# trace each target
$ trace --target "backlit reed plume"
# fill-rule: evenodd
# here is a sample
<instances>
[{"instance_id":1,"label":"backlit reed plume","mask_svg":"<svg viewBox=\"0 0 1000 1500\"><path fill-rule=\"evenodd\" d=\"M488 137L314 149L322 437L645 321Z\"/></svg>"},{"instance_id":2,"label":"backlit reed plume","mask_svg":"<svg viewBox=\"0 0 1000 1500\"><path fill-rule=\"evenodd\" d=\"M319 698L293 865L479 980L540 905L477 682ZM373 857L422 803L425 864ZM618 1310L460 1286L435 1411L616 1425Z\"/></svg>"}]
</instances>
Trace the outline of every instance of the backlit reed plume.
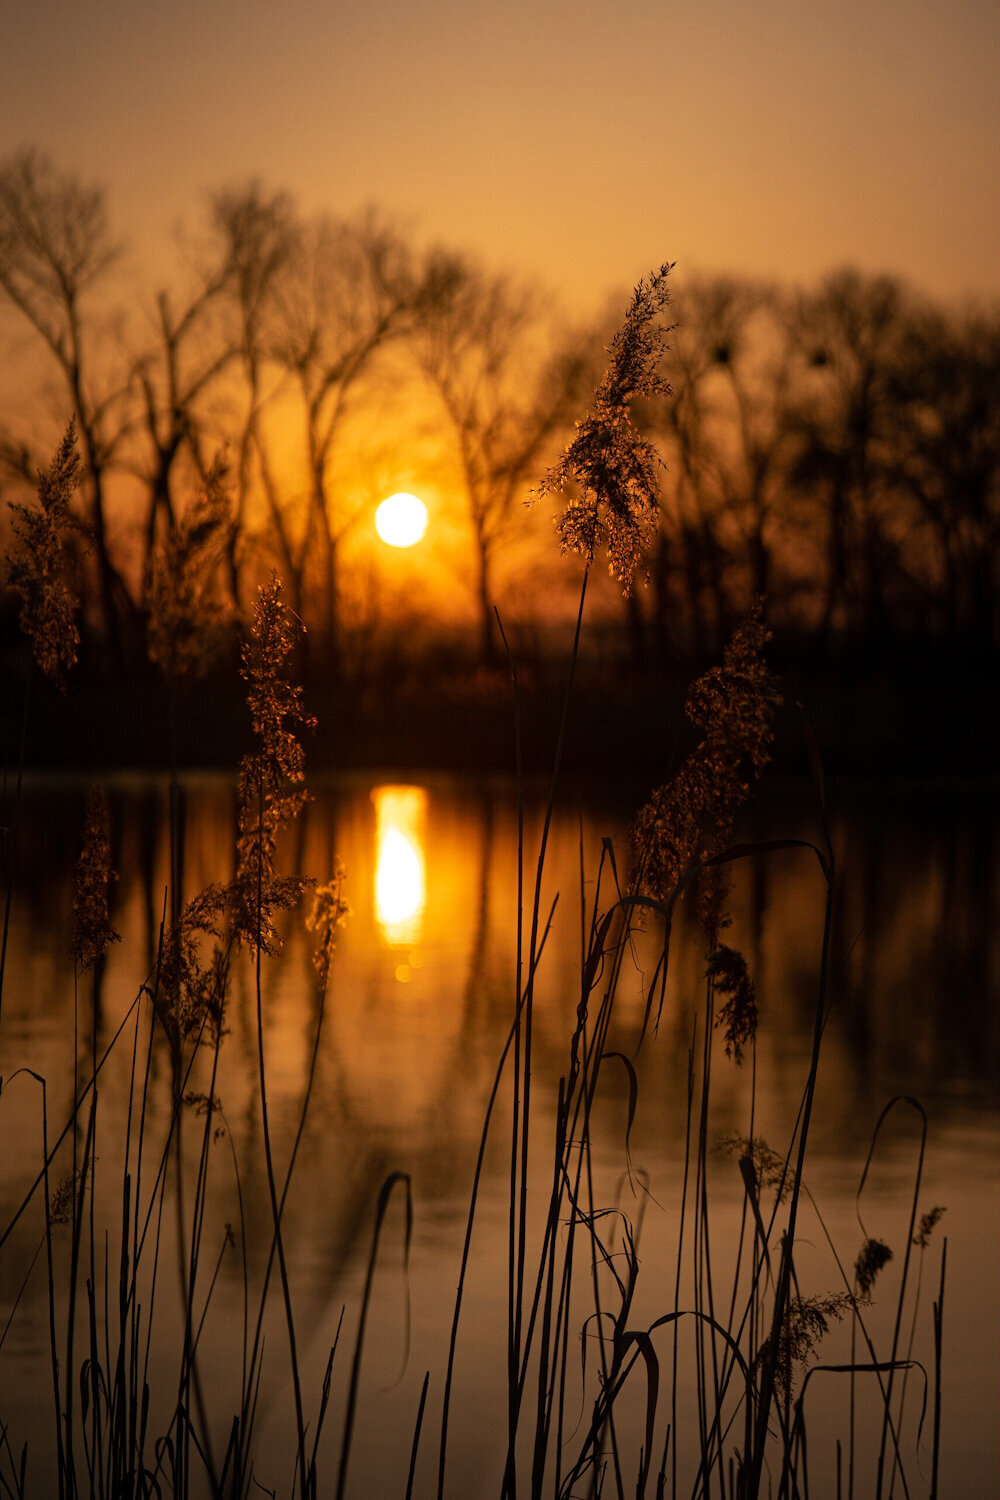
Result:
<instances>
[{"instance_id":1,"label":"backlit reed plume","mask_svg":"<svg viewBox=\"0 0 1000 1500\"><path fill-rule=\"evenodd\" d=\"M285 664L305 626L284 604L281 582L273 574L269 583L259 588L250 634L243 648L241 674L247 684L247 700L259 748L240 762L238 864L235 888L234 929L238 940L270 954L279 946L272 913L293 907L310 881L300 877L279 877L273 872L277 836L298 814L309 797L304 784L304 753L296 731L313 728L316 721L302 710L302 689L284 676Z\"/></svg>"},{"instance_id":2,"label":"backlit reed plume","mask_svg":"<svg viewBox=\"0 0 1000 1500\"><path fill-rule=\"evenodd\" d=\"M893 1257L893 1252L885 1242L875 1238L867 1238L862 1246L855 1264L855 1280L858 1296L864 1301L870 1301L873 1288L878 1275L884 1267Z\"/></svg>"},{"instance_id":3,"label":"backlit reed plume","mask_svg":"<svg viewBox=\"0 0 1000 1500\"><path fill-rule=\"evenodd\" d=\"M178 1053L183 1042L199 1037L205 1027L214 1038L221 1035L228 982L229 945L226 940L228 916L233 900L231 887L212 883L189 902L164 938L156 994L157 1013L172 1045ZM207 939L210 943L207 961L202 957Z\"/></svg>"},{"instance_id":4,"label":"backlit reed plume","mask_svg":"<svg viewBox=\"0 0 1000 1500\"><path fill-rule=\"evenodd\" d=\"M217 588L219 564L232 524L228 499L224 489L225 467L220 457L206 477L204 491L162 537L153 552L146 581L145 600L148 617L148 649L150 658L172 680L180 684L203 671L211 664L231 620L232 610Z\"/></svg>"},{"instance_id":5,"label":"backlit reed plume","mask_svg":"<svg viewBox=\"0 0 1000 1500\"><path fill-rule=\"evenodd\" d=\"M237 873L230 883L209 885L188 903L163 940L157 988L157 1012L178 1055L183 1043L199 1037L204 1029L217 1039L223 1031L232 941L272 954L279 945L272 913L293 907L311 881L297 877L277 877L273 871L277 834L295 817L308 797L304 787L304 756L295 732L297 727L311 727L315 721L302 713L301 690L282 674L301 627L284 605L280 581L274 578L259 589L249 637L244 645L241 674L248 685L247 700L260 748L240 763ZM332 951L332 931L327 941Z\"/></svg>"},{"instance_id":6,"label":"backlit reed plume","mask_svg":"<svg viewBox=\"0 0 1000 1500\"><path fill-rule=\"evenodd\" d=\"M793 1396L798 1375L804 1372L817 1347L829 1330L831 1321L840 1321L853 1305L853 1299L848 1293L836 1293L805 1298L793 1295L788 1302L779 1338L778 1355L775 1377L775 1386L780 1396L787 1399ZM769 1340L764 1342L758 1354L758 1363L766 1360Z\"/></svg>"},{"instance_id":7,"label":"backlit reed plume","mask_svg":"<svg viewBox=\"0 0 1000 1500\"><path fill-rule=\"evenodd\" d=\"M74 931L70 950L81 969L87 968L105 953L111 944L121 939L110 923L108 897L110 884L115 877L111 866L108 811L105 795L99 787L93 787L88 791L82 850L77 863L74 902Z\"/></svg>"},{"instance_id":8,"label":"backlit reed plume","mask_svg":"<svg viewBox=\"0 0 1000 1500\"><path fill-rule=\"evenodd\" d=\"M623 323L608 349L610 364L596 391L592 411L577 426L576 437L542 483L540 493L555 493L571 482L579 488L556 523L563 551L578 551L590 566L600 548L606 550L611 574L629 591L635 572L656 525L659 501L656 472L660 462L655 449L633 426L630 409L633 400L670 394L670 385L656 372L670 331L661 320L670 296L666 282L671 266L665 265L638 284Z\"/></svg>"},{"instance_id":9,"label":"backlit reed plume","mask_svg":"<svg viewBox=\"0 0 1000 1500\"><path fill-rule=\"evenodd\" d=\"M718 1140L718 1147L731 1155L738 1154L742 1171L751 1175L757 1197L761 1197L765 1189L776 1191L777 1202L783 1202L795 1185L795 1173L786 1159L773 1150L762 1136L748 1137L738 1133L732 1133Z\"/></svg>"},{"instance_id":10,"label":"backlit reed plume","mask_svg":"<svg viewBox=\"0 0 1000 1500\"><path fill-rule=\"evenodd\" d=\"M48 470L39 474L36 505L12 504L14 534L20 544L8 563L7 584L21 600L20 626L31 641L34 657L45 676L65 692L65 674L76 662L80 639L78 626L79 598L74 584L75 554L72 538L87 534L84 524L71 513L70 504L81 477L81 461L77 452L75 426L72 420Z\"/></svg>"},{"instance_id":11,"label":"backlit reed plume","mask_svg":"<svg viewBox=\"0 0 1000 1500\"><path fill-rule=\"evenodd\" d=\"M931 1234L946 1211L944 1207L938 1205L922 1215L916 1233L913 1238L913 1243L921 1249L926 1248Z\"/></svg>"},{"instance_id":12,"label":"backlit reed plume","mask_svg":"<svg viewBox=\"0 0 1000 1500\"><path fill-rule=\"evenodd\" d=\"M331 881L316 888L310 913L306 920L306 928L315 935L316 945L313 955L313 964L319 978L321 988L325 990L328 980L337 931L350 914L350 909L343 896L343 886L346 874L343 866L338 859Z\"/></svg>"},{"instance_id":13,"label":"backlit reed plume","mask_svg":"<svg viewBox=\"0 0 1000 1500\"><path fill-rule=\"evenodd\" d=\"M52 1192L48 1219L53 1227L70 1223L73 1217L74 1201L80 1199L90 1165L89 1160L85 1160L82 1166L73 1170L68 1176L61 1180Z\"/></svg>"},{"instance_id":14,"label":"backlit reed plume","mask_svg":"<svg viewBox=\"0 0 1000 1500\"><path fill-rule=\"evenodd\" d=\"M716 1017L716 1026L723 1029L726 1055L741 1063L744 1046L751 1044L756 1035L758 1012L755 989L745 957L739 951L720 944L711 955L706 975L713 980L716 993L727 997Z\"/></svg>"},{"instance_id":15,"label":"backlit reed plume","mask_svg":"<svg viewBox=\"0 0 1000 1500\"><path fill-rule=\"evenodd\" d=\"M658 788L638 815L632 831L642 890L659 900L667 900L688 868L721 852L729 840L737 811L747 800L769 760L775 710L780 700L777 682L761 654L770 634L763 622L760 604L754 605L724 650L723 666L710 669L691 686L685 706L686 716L704 735L671 780ZM717 867L704 872L697 884L697 907L714 949L719 928L727 923L722 908L728 886L723 872Z\"/></svg>"}]
</instances>

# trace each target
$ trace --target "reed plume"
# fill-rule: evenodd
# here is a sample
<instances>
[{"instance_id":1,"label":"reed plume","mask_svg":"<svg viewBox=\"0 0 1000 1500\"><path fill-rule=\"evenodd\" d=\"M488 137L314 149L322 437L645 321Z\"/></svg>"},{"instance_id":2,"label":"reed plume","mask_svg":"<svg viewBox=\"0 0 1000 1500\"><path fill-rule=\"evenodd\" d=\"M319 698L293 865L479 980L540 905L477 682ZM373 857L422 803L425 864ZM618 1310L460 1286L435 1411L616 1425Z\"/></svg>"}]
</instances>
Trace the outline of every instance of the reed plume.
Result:
<instances>
[{"instance_id":1,"label":"reed plume","mask_svg":"<svg viewBox=\"0 0 1000 1500\"><path fill-rule=\"evenodd\" d=\"M718 1140L718 1147L731 1155L738 1154L741 1164L745 1162L753 1178L758 1198L765 1189L775 1189L778 1203L783 1202L795 1185L795 1174L786 1159L773 1150L762 1136L749 1137L738 1133L732 1133Z\"/></svg>"},{"instance_id":2,"label":"reed plume","mask_svg":"<svg viewBox=\"0 0 1000 1500\"><path fill-rule=\"evenodd\" d=\"M247 685L247 700L259 748L241 761L239 784L238 868L233 888L234 929L237 940L271 955L280 946L273 920L274 912L293 907L311 881L301 877L280 877L274 874L274 857L278 835L299 813L309 797L304 785L304 753L296 731L315 727L315 719L303 712L301 688L285 676L285 666L304 627L284 603L281 581L274 574L268 584L259 587L250 634L243 648L241 674Z\"/></svg>"},{"instance_id":3,"label":"reed plume","mask_svg":"<svg viewBox=\"0 0 1000 1500\"><path fill-rule=\"evenodd\" d=\"M233 941L272 955L279 945L273 913L293 907L312 880L299 877L278 877L273 866L278 833L296 816L308 798L304 785L304 755L295 730L316 723L301 710L301 688L288 680L283 671L301 627L283 603L281 582L275 577L259 590L250 633L244 645L241 674L247 684L247 700L259 748L241 761L239 784L239 823L236 876L231 882L210 884L186 905L166 935L161 956L157 1000L158 1014L176 1048L206 1028L217 1039L223 1031L231 949ZM164 635L170 662L181 664L176 636L171 646ZM207 962L202 959L206 940L213 940Z\"/></svg>"},{"instance_id":4,"label":"reed plume","mask_svg":"<svg viewBox=\"0 0 1000 1500\"><path fill-rule=\"evenodd\" d=\"M213 883L206 887L185 906L165 937L162 948L156 998L157 1013L173 1045L179 1050L182 1043L200 1035L206 1026L213 1037L221 1036L229 974L228 915L234 905L231 886ZM205 939L213 939L208 961L203 963L202 952Z\"/></svg>"},{"instance_id":5,"label":"reed plume","mask_svg":"<svg viewBox=\"0 0 1000 1500\"><path fill-rule=\"evenodd\" d=\"M21 599L20 626L32 644L33 656L46 677L64 692L66 672L76 663L79 644L79 598L74 584L75 558L74 537L87 536L85 525L71 513L71 499L80 482L82 464L76 446L75 423L71 420L49 468L38 476L37 506L11 504L13 530L20 546L8 561L7 585Z\"/></svg>"},{"instance_id":6,"label":"reed plume","mask_svg":"<svg viewBox=\"0 0 1000 1500\"><path fill-rule=\"evenodd\" d=\"M96 962L120 936L110 924L108 896L110 885L115 876L111 865L108 810L105 795L99 787L91 787L88 792L82 849L77 864L74 903L74 930L70 951L82 970Z\"/></svg>"},{"instance_id":7,"label":"reed plume","mask_svg":"<svg viewBox=\"0 0 1000 1500\"><path fill-rule=\"evenodd\" d=\"M893 1259L893 1252L885 1242L875 1238L867 1238L862 1246L855 1264L855 1280L859 1297L865 1301L870 1301L873 1288L879 1274L886 1264Z\"/></svg>"},{"instance_id":8,"label":"reed plume","mask_svg":"<svg viewBox=\"0 0 1000 1500\"><path fill-rule=\"evenodd\" d=\"M316 947L313 954L313 964L319 978L321 988L325 990L328 980L337 931L350 914L350 909L342 894L346 872L339 859L335 865L333 877L329 882L316 888L310 913L306 920L306 928L316 936Z\"/></svg>"},{"instance_id":9,"label":"reed plume","mask_svg":"<svg viewBox=\"0 0 1000 1500\"><path fill-rule=\"evenodd\" d=\"M52 1192L49 1208L49 1221L53 1227L59 1226L72 1222L75 1201L81 1197L91 1163L85 1158L82 1167L76 1168L56 1185Z\"/></svg>"},{"instance_id":10,"label":"reed plume","mask_svg":"<svg viewBox=\"0 0 1000 1500\"><path fill-rule=\"evenodd\" d=\"M202 673L211 663L232 619L231 605L218 592L217 572L232 526L229 503L224 487L225 465L219 457L206 477L204 490L162 537L152 554L145 586L145 601L148 619L147 636L149 658L173 681L180 684Z\"/></svg>"},{"instance_id":11,"label":"reed plume","mask_svg":"<svg viewBox=\"0 0 1000 1500\"><path fill-rule=\"evenodd\" d=\"M943 1206L937 1205L922 1215L916 1233L913 1238L913 1244L922 1249L926 1248L931 1234L946 1211Z\"/></svg>"},{"instance_id":12,"label":"reed plume","mask_svg":"<svg viewBox=\"0 0 1000 1500\"><path fill-rule=\"evenodd\" d=\"M670 781L657 788L633 824L632 840L644 894L667 901L688 868L721 852L729 840L737 811L747 800L769 760L775 710L780 700L778 684L762 654L769 636L759 602L754 605L725 648L722 667L713 667L691 685L684 713L704 736ZM697 890L698 910L714 949L720 927L726 925L723 906L729 886L724 871L716 867L700 873Z\"/></svg>"},{"instance_id":13,"label":"reed plume","mask_svg":"<svg viewBox=\"0 0 1000 1500\"><path fill-rule=\"evenodd\" d=\"M805 1298L798 1296L791 1297L787 1304L778 1343L778 1356L775 1374L775 1386L782 1399L792 1398L799 1374L804 1371L816 1349L829 1330L831 1321L840 1321L853 1306L854 1299L848 1293L833 1293ZM767 1356L770 1341L765 1341L759 1352L758 1361L763 1364Z\"/></svg>"},{"instance_id":14,"label":"reed plume","mask_svg":"<svg viewBox=\"0 0 1000 1500\"><path fill-rule=\"evenodd\" d=\"M577 425L576 437L539 487L542 494L560 492L571 482L578 489L556 523L563 551L578 551L590 566L601 547L606 551L610 572L629 592L637 567L656 526L659 501L656 473L660 460L653 445L639 434L630 419L633 400L671 394L671 387L657 372L670 329L663 324L662 313L669 301L667 278L672 267L666 264L637 285L624 320L609 346L609 366L595 393L592 411Z\"/></svg>"},{"instance_id":15,"label":"reed plume","mask_svg":"<svg viewBox=\"0 0 1000 1500\"><path fill-rule=\"evenodd\" d=\"M715 991L728 997L716 1016L716 1026L723 1029L726 1055L741 1064L744 1047L755 1040L758 1018L758 1009L754 984L750 975L746 959L739 951L720 944L710 956L707 973L714 985Z\"/></svg>"}]
</instances>

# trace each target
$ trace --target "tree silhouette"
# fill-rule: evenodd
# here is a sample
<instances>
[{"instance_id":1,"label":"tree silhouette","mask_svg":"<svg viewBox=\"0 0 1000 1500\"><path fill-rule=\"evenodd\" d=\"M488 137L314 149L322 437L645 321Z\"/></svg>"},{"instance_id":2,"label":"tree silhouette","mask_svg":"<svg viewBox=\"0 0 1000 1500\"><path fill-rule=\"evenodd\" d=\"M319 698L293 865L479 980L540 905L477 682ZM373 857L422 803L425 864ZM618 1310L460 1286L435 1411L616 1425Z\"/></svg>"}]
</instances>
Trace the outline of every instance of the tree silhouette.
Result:
<instances>
[{"instance_id":1,"label":"tree silhouette","mask_svg":"<svg viewBox=\"0 0 1000 1500\"><path fill-rule=\"evenodd\" d=\"M976 310L951 315L936 309L921 309L908 323L888 392L894 415L893 447L898 459L900 485L914 513L915 529L931 557L914 557L911 573L922 582L917 599L924 619L929 609L949 637L965 646L1000 647L1000 349L995 320Z\"/></svg>"},{"instance_id":2,"label":"tree silhouette","mask_svg":"<svg viewBox=\"0 0 1000 1500\"><path fill-rule=\"evenodd\" d=\"M851 270L830 276L818 292L801 300L798 336L817 376L818 388L799 412L800 451L790 477L796 487L819 497L825 512L826 566L820 624L827 642L835 628L856 630L865 636L884 632L888 617L887 595L892 577L899 571L898 535L901 511L894 493L891 385L909 304L901 284L888 277L867 278Z\"/></svg>"},{"instance_id":3,"label":"tree silhouette","mask_svg":"<svg viewBox=\"0 0 1000 1500\"><path fill-rule=\"evenodd\" d=\"M332 484L332 471L344 425L376 353L411 328L417 291L409 251L394 230L371 212L349 222L325 217L296 226L288 256L276 272L270 323L264 346L295 396L305 487L296 504L283 506L257 432L270 513L295 610L305 610L308 583L316 589L325 646L332 665L338 664L341 635L339 553L344 539L366 511Z\"/></svg>"},{"instance_id":4,"label":"tree silhouette","mask_svg":"<svg viewBox=\"0 0 1000 1500\"><path fill-rule=\"evenodd\" d=\"M60 172L42 155L24 150L0 166L0 290L34 330L58 370L75 424L85 471L88 517L92 526L104 633L113 650L120 653L122 616L129 614L130 598L109 551L106 478L124 436L125 371L105 368L98 352L108 347L101 295L120 252L109 231L104 191Z\"/></svg>"},{"instance_id":5,"label":"tree silhouette","mask_svg":"<svg viewBox=\"0 0 1000 1500\"><path fill-rule=\"evenodd\" d=\"M84 583L85 641L103 641L114 668L144 660L151 559L183 542L178 527L209 481L231 520L217 530L227 587L237 608L249 606L255 584L276 564L291 602L333 670L354 670L348 653L361 645L360 615L377 616L378 562L355 543L387 477L395 478L401 445L443 497L450 490L462 513L480 660L497 659L496 601L518 588L540 624L559 561L522 522L522 502L571 434L571 419L594 384L598 331L566 335L544 293L444 249L422 255L374 209L352 219L302 216L288 197L251 182L215 192L173 273L145 297L124 278L103 192L28 150L0 163L0 295L6 328L27 331L8 351L6 379L23 383L0 423L0 471L15 494L33 487L59 433L73 417L83 467L77 504L94 540ZM736 276L678 277L675 328L665 371L675 394L647 403L637 419L662 442L660 529L643 563L653 587L633 590L625 605L636 661L667 663L682 649L711 652L753 595L766 594L773 625L866 645L933 636L990 650L1000 646L1000 356L993 310L952 309L884 277L843 270L801 295ZM417 590L388 609L402 636L399 611L425 609ZM44 408L13 416L33 384Z\"/></svg>"},{"instance_id":6,"label":"tree silhouette","mask_svg":"<svg viewBox=\"0 0 1000 1500\"><path fill-rule=\"evenodd\" d=\"M777 567L790 445L793 439L790 420L796 368L788 333L786 302L774 287L726 276L690 279L677 295L677 324L670 364L675 396L661 408L667 473L664 484L663 524L652 562L656 634L661 659L671 650L670 624L680 610L697 653L704 653L729 631L733 618L753 597L774 596L786 584Z\"/></svg>"},{"instance_id":7,"label":"tree silhouette","mask_svg":"<svg viewBox=\"0 0 1000 1500\"><path fill-rule=\"evenodd\" d=\"M246 529L252 493L256 483L262 488L273 515L280 522L281 512L276 482L269 468L267 446L261 430L261 416L276 383L269 378L268 341L277 283L292 256L296 232L294 207L285 193L267 193L258 181L239 188L215 192L211 201L213 228L224 249L224 258L228 271L225 294L235 322L231 337L244 378L243 409L235 419L237 456L236 460L234 520L228 548L230 587L237 608L241 600L238 545ZM278 529L279 540L286 540L284 531Z\"/></svg>"},{"instance_id":8,"label":"tree silhouette","mask_svg":"<svg viewBox=\"0 0 1000 1500\"><path fill-rule=\"evenodd\" d=\"M540 476L553 437L565 430L579 405L588 369L586 349L579 339L555 343L543 320L538 292L516 285L509 276L488 274L463 257L437 252L430 257L424 282L419 329L415 345L420 366L437 395L449 425L474 551L481 659L488 665L495 661L499 644L495 616L495 558L518 519L517 501L526 499L531 484Z\"/></svg>"}]
</instances>

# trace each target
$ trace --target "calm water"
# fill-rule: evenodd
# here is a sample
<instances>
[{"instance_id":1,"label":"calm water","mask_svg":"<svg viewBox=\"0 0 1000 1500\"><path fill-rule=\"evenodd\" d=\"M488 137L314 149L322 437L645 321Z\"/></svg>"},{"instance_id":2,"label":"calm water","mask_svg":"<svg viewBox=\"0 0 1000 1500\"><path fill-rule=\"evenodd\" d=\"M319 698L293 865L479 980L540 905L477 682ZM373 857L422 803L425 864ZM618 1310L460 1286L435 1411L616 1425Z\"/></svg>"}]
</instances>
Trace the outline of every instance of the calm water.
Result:
<instances>
[{"instance_id":1,"label":"calm water","mask_svg":"<svg viewBox=\"0 0 1000 1500\"><path fill-rule=\"evenodd\" d=\"M516 806L510 784L449 779L396 782L371 777L315 783L314 800L283 849L283 864L327 879L337 856L345 863L351 912L335 956L309 1111L285 1221L307 1411L315 1414L327 1355L345 1307L321 1471L332 1494L347 1377L380 1187L391 1171L410 1174L415 1212L408 1278L403 1276L403 1197L390 1201L375 1278L349 1493L402 1498L423 1371L431 1376L417 1492L431 1494L449 1323L479 1132L513 1005L517 882ZM895 1094L919 1097L930 1121L919 1208L947 1207L923 1257L914 1355L932 1361L931 1314L947 1235L942 1495L991 1496L998 1480L998 1054L1000 827L997 796L899 790L874 796L835 787L833 831L839 866L831 1015L826 1032L796 1267L804 1293L841 1289L827 1235L850 1266L865 1231L904 1251L919 1138L917 1111L901 1105L890 1116L860 1205L856 1194L873 1126ZM30 1067L47 1079L50 1139L66 1120L74 1087L74 982L67 950L85 785L67 780L30 783L24 800L0 1032L0 1218L5 1226L41 1165L40 1089L16 1068ZM628 1183L625 1158L626 1074L607 1073L596 1133L597 1189L639 1223L640 1282L631 1324L641 1326L672 1306L691 1033L703 996L704 949L697 931L682 922L659 1030L643 1049L630 1151L637 1197ZM754 1131L785 1150L806 1078L823 911L822 881L812 856L789 851L739 867L728 940L749 956L761 1002ZM206 1261L214 1265L229 1223L237 1243L223 1255L201 1345L205 1397L221 1447L238 1400L243 1317L242 1199L250 1286L262 1276L268 1215L259 1106L253 974L238 967L217 1083L226 1129L213 1146ZM560 894L540 973L533 1066L536 1182L544 1189L549 1127L579 993L582 890L591 901L603 835L621 840L633 799L592 788L567 792L554 823L543 904ZM460 1343L448 1468L454 1497L496 1496L506 1434L502 1408L506 1283L506 1152L502 1123L489 1150ZM113 920L122 938L107 961L98 998L98 1048L109 1042L153 964L168 872L167 787L163 781L117 778L108 782L117 873ZM0 1254L0 1328L23 1290L0 1349L0 1416L14 1453L29 1438L28 1493L48 1494L52 1414L44 1251L25 1281L43 1224L35 1201ZM288 921L283 953L264 969L267 1081L279 1162L285 1162L306 1086L317 1011L308 938L299 915ZM184 898L231 873L235 790L226 779L197 777L182 786ZM286 1338L275 1295L260 1399L257 1477L270 1489L290 1494L295 1446ZM100 1078L95 1215L114 1241L134 1030L128 1027ZM157 1288L158 1341L150 1365L154 1420L176 1391L177 1193L170 1177ZM818 1378L811 1412L810 1456L817 1494L833 1494L835 1439L847 1420L839 1388ZM741 830L747 837L816 836L808 789L774 788ZM716 1051L709 1137L748 1130L752 1074ZM741 1186L733 1157L712 1154L713 1246L721 1282L734 1251ZM612 1046L631 1054L645 1005L641 972L621 988ZM170 1059L155 1047L151 1129L161 1129L169 1113ZM882 1358L891 1339L892 1265L871 1321ZM929 1443L907 1473L911 1495L929 1491ZM90 982L80 986L80 1063L89 1053ZM651 969L653 933L637 939L635 961ZM922 1394L915 1379L906 1421L915 1433ZM538 802L529 805L527 848L537 847ZM183 1138L194 1158L199 1122L188 1113ZM66 1264L69 1229L59 1230L54 1255ZM823 1358L847 1356L834 1331ZM69 1140L52 1176L69 1171Z\"/></svg>"}]
</instances>

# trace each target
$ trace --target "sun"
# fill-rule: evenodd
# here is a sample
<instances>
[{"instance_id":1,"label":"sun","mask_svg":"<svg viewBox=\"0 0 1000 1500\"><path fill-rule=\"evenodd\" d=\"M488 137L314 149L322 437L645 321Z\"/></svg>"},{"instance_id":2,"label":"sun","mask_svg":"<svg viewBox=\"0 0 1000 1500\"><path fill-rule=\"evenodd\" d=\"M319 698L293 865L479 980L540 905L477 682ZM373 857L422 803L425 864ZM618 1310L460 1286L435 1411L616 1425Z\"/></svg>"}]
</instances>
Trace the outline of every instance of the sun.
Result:
<instances>
[{"instance_id":1,"label":"sun","mask_svg":"<svg viewBox=\"0 0 1000 1500\"><path fill-rule=\"evenodd\" d=\"M411 547L421 540L427 528L428 516L426 505L417 497L409 493L401 492L392 495L380 504L375 515L375 527L380 538L388 545L399 548Z\"/></svg>"}]
</instances>

